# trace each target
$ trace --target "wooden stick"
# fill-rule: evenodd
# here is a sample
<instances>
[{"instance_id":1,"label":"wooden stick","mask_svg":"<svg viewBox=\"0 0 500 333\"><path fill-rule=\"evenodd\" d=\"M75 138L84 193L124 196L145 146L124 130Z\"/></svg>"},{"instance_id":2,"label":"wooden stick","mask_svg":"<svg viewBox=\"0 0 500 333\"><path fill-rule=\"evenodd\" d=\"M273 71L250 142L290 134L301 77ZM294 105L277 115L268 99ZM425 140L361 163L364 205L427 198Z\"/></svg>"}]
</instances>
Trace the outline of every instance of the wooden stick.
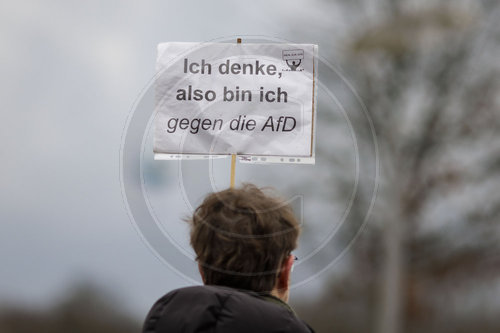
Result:
<instances>
[{"instance_id":1,"label":"wooden stick","mask_svg":"<svg viewBox=\"0 0 500 333\"><path fill-rule=\"evenodd\" d=\"M234 188L235 182L235 177L236 159L236 154L232 154L231 157L231 162L230 181L230 188ZM241 44L241 38L237 38L237 44Z\"/></svg>"},{"instance_id":2,"label":"wooden stick","mask_svg":"<svg viewBox=\"0 0 500 333\"><path fill-rule=\"evenodd\" d=\"M235 182L235 176L236 158L236 154L232 154L231 157L231 163L230 180L230 188L234 188Z\"/></svg>"}]
</instances>

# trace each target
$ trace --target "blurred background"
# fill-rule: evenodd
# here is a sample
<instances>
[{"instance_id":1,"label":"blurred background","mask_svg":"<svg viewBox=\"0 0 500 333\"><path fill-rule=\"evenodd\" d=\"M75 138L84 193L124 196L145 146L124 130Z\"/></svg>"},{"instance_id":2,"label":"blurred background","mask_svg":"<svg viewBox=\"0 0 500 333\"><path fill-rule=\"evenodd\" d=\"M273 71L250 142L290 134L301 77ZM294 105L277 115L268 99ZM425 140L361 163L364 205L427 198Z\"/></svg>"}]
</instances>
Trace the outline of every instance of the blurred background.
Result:
<instances>
[{"instance_id":1,"label":"blurred background","mask_svg":"<svg viewBox=\"0 0 500 333\"><path fill-rule=\"evenodd\" d=\"M205 41L226 36L260 35L319 45L320 56L337 67L366 106L377 136L380 166L377 196L369 218L344 256L323 256L301 263L319 275L294 287L290 301L297 311L318 332L500 332L500 324L500 102L500 3L496 1L322 0L256 1L245 3L230 1L90 1L81 2L61 1L4 1L0 3L0 117L0 206L0 332L138 332L150 305L165 292L194 283L161 261L128 217L122 196L119 172L119 153L124 126L135 101L154 74L157 43L169 41ZM313 166L238 166L237 180L272 186L287 197L303 195L304 233L297 253L301 259L325 244L325 235L336 231L356 178L353 172L353 149L341 111L321 89L318 93L317 165ZM173 162L152 162L150 151L143 160L145 181L153 206L179 247L189 252L187 229L181 219L191 212L178 184L178 165ZM348 116L356 94L335 89L338 83L319 73L320 82L340 99ZM219 163L213 175L216 188L228 187L228 161ZM207 173L207 164L192 162L183 165L184 174ZM195 205L211 189L192 185L190 204ZM368 203L373 195L371 184L360 182L358 190ZM361 220L367 211L353 204L351 218ZM372 140L371 133L358 133L358 141ZM333 244L331 253L339 253ZM359 119L352 117L354 127Z\"/></svg>"}]
</instances>

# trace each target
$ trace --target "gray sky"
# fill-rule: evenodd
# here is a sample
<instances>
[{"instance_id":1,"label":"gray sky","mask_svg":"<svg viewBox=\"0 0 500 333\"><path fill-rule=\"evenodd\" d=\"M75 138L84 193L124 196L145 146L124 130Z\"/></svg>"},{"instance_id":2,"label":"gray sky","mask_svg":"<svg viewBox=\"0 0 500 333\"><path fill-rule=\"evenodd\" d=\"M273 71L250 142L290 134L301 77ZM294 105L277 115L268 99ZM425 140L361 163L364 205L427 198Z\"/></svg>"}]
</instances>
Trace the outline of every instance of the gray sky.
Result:
<instances>
[{"instance_id":1,"label":"gray sky","mask_svg":"<svg viewBox=\"0 0 500 333\"><path fill-rule=\"evenodd\" d=\"M169 41L204 41L230 35L263 35L288 39L293 41L315 43L315 40L296 40L293 33L331 19L314 1L292 0L239 2L233 1L32 1L3 1L0 5L0 95L1 117L0 186L0 303L11 302L35 306L56 300L77 280L91 279L119 292L124 302L136 316L141 317L162 293L189 283L159 261L142 241L128 217L123 204L119 180L119 150L123 128L134 101L153 75L157 43ZM187 212L179 194L170 198L171 216L178 220ZM168 177L175 177L175 172L168 171Z\"/></svg>"}]
</instances>

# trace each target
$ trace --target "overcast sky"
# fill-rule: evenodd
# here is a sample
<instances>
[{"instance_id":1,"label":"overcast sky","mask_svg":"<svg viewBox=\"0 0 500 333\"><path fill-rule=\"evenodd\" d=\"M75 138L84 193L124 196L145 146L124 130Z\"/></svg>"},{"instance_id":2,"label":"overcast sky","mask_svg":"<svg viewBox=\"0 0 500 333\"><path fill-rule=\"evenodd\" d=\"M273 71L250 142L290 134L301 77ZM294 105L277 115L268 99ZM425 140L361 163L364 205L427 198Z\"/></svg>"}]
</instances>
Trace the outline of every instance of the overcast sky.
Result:
<instances>
[{"instance_id":1,"label":"overcast sky","mask_svg":"<svg viewBox=\"0 0 500 333\"><path fill-rule=\"evenodd\" d=\"M169 41L204 41L231 35L262 35L312 43L318 41L296 39L293 32L311 29L311 21L317 25L334 18L332 13L325 12L320 2L302 0L237 2L233 1L36 1L3 1L0 5L0 105L1 109L0 188L0 303L14 303L38 306L57 300L76 280L93 280L120 293L124 303L138 317L143 316L154 300L166 291L190 284L157 259L142 240L128 217L123 203L119 179L119 152L123 128L134 101L153 75L157 43ZM179 193L170 197L171 217L179 220L187 211Z\"/></svg>"}]
</instances>

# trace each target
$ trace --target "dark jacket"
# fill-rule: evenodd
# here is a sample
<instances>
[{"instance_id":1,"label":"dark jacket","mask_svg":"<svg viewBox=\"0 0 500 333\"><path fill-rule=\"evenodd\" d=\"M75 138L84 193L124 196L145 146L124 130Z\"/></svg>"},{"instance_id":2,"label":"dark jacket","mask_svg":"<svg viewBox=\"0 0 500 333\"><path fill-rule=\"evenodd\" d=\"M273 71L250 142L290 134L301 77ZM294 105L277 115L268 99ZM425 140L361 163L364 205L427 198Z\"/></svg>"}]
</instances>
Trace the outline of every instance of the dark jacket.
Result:
<instances>
[{"instance_id":1,"label":"dark jacket","mask_svg":"<svg viewBox=\"0 0 500 333\"><path fill-rule=\"evenodd\" d=\"M143 333L197 333L201 332L222 333L243 333L250 332L254 333L285 332L309 333L314 331L299 319L287 304L272 296L268 295L262 296L256 293L239 291L231 288L216 286L194 286L175 290L164 296L155 303L147 316L143 329Z\"/></svg>"}]
</instances>

